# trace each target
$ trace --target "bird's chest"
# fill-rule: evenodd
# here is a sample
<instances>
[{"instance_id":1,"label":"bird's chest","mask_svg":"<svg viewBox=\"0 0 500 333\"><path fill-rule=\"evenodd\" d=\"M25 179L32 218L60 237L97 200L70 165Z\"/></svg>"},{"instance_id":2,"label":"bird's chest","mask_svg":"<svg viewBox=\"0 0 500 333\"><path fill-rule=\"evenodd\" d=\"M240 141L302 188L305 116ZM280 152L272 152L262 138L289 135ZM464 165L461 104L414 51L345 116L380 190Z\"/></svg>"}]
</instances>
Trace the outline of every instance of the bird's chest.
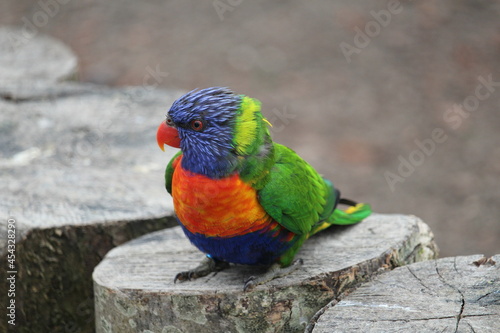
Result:
<instances>
[{"instance_id":1,"label":"bird's chest","mask_svg":"<svg viewBox=\"0 0 500 333\"><path fill-rule=\"evenodd\" d=\"M176 213L181 223L191 232L208 236L229 237L244 234L265 228L272 220L259 203L256 191L249 185L243 182L237 174L221 179L213 179L185 170L179 165L175 169L172 180L172 194Z\"/></svg>"}]
</instances>

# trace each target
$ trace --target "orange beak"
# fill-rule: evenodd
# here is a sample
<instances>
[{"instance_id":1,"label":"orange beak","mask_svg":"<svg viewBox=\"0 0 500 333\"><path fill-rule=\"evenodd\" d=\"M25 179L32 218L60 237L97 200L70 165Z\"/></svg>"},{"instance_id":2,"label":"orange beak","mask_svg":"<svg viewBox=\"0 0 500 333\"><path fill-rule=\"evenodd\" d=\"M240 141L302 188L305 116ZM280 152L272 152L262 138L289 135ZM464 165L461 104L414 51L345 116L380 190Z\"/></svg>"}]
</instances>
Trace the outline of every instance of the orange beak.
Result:
<instances>
[{"instance_id":1,"label":"orange beak","mask_svg":"<svg viewBox=\"0 0 500 333\"><path fill-rule=\"evenodd\" d=\"M164 144L166 144L172 147L179 148L180 148L180 139L178 135L178 132L176 128L171 126L168 126L164 120L159 126L157 132L157 142L161 150L164 151Z\"/></svg>"}]
</instances>

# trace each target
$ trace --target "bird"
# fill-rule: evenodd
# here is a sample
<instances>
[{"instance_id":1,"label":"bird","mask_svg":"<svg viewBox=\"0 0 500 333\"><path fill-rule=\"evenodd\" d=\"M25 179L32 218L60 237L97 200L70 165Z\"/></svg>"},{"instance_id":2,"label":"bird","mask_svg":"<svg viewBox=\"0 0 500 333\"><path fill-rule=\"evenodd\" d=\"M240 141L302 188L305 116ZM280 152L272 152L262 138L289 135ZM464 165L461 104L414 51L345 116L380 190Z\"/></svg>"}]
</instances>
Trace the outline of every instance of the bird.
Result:
<instances>
[{"instance_id":1,"label":"bird","mask_svg":"<svg viewBox=\"0 0 500 333\"><path fill-rule=\"evenodd\" d=\"M360 222L371 214L371 206L340 197L340 193L329 180L322 176L293 150L272 140L270 133L271 124L262 114L260 101L245 95L238 94L226 87L210 87L191 91L174 101L157 130L157 143L163 151L166 145L180 149L169 162L165 171L165 188L172 197L177 220L188 239L205 255L198 266L179 273L174 277L174 282L195 279L226 269L232 264L263 266L268 268L264 274L250 277L244 281L243 290L247 291L257 286L292 273L304 263L301 259L294 261L295 255L307 239L332 225L350 225ZM339 204L348 205L346 210L338 209Z\"/></svg>"}]
</instances>

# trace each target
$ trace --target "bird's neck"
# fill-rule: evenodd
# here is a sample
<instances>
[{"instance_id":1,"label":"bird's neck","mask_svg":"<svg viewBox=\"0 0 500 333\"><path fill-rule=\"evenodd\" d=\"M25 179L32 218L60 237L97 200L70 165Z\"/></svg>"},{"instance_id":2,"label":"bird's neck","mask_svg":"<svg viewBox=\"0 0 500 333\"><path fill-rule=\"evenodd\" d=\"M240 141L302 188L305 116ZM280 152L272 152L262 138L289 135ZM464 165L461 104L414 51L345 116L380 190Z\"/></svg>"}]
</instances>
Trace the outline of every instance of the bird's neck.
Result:
<instances>
[{"instance_id":1,"label":"bird's neck","mask_svg":"<svg viewBox=\"0 0 500 333\"><path fill-rule=\"evenodd\" d=\"M274 164L274 144L268 135L263 144L258 147L249 155L244 156L240 155L234 150L223 149L223 147L218 147L214 145L190 147L183 147L183 158L181 164L183 169L214 179L220 179L238 173L242 179L258 188L260 183L265 183L270 169Z\"/></svg>"},{"instance_id":2,"label":"bird's neck","mask_svg":"<svg viewBox=\"0 0 500 333\"><path fill-rule=\"evenodd\" d=\"M211 152L203 151L203 152L192 149L183 151L183 158L181 163L183 168L184 169L197 174L203 175L210 178L217 179L226 177L234 173L238 165L237 157L230 153L222 154L224 153L209 151Z\"/></svg>"}]
</instances>

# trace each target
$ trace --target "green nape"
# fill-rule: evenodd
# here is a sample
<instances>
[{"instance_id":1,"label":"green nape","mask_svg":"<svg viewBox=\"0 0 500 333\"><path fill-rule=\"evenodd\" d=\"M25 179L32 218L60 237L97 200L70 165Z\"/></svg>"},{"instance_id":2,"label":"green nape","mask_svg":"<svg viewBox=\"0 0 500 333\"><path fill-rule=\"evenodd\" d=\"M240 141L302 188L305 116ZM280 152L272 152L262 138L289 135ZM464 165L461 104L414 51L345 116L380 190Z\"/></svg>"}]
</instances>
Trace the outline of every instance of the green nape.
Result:
<instances>
[{"instance_id":1,"label":"green nape","mask_svg":"<svg viewBox=\"0 0 500 333\"><path fill-rule=\"evenodd\" d=\"M262 188L267 183L269 176L269 171L274 164L274 148L268 127L269 122L264 118L261 112L261 104L258 100L242 95L240 107L236 116L235 122L233 144L236 153L239 157L239 174L242 180L248 183L258 190Z\"/></svg>"}]
</instances>

